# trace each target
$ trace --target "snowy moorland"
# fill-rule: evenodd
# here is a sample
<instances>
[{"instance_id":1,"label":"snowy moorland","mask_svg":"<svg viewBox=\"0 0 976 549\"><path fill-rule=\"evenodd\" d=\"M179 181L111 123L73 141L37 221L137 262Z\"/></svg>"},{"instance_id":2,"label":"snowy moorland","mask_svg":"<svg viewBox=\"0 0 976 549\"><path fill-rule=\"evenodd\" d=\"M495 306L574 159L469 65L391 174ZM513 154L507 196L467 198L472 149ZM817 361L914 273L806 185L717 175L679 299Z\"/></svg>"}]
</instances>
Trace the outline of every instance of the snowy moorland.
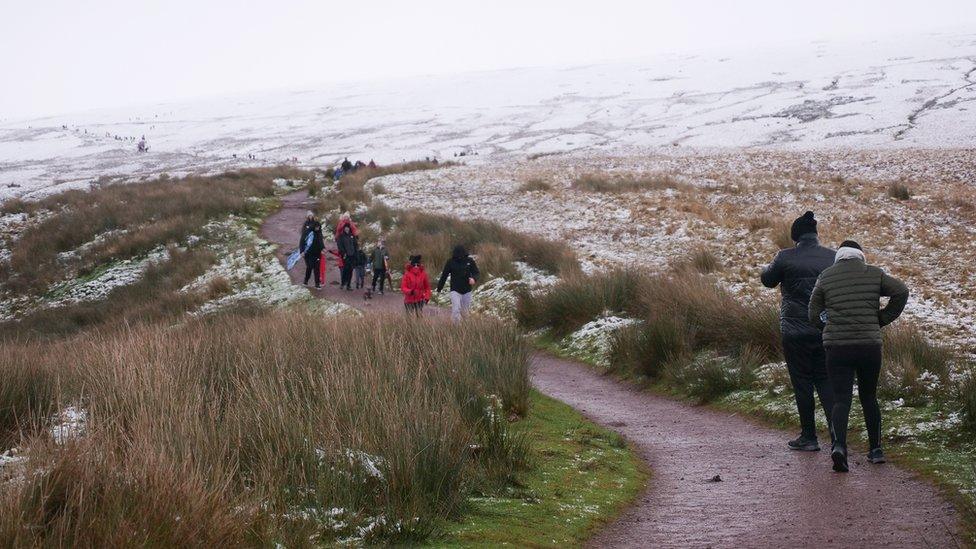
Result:
<instances>
[{"instance_id":1,"label":"snowy moorland","mask_svg":"<svg viewBox=\"0 0 976 549\"><path fill-rule=\"evenodd\" d=\"M0 199L83 185L102 177L136 178L162 173L213 172L237 167L294 161L307 166L328 166L345 156L388 162L431 156L446 158L465 151L468 164L569 151L659 151L665 148L757 147L779 149L954 148L970 146L976 138L976 117L970 107L976 96L976 35L937 34L860 43L812 43L802 47L671 55L635 61L557 68L533 68L321 86L315 89L284 91L100 110L28 120L0 119ZM136 153L136 140L145 135L150 152Z\"/></svg>"}]
</instances>

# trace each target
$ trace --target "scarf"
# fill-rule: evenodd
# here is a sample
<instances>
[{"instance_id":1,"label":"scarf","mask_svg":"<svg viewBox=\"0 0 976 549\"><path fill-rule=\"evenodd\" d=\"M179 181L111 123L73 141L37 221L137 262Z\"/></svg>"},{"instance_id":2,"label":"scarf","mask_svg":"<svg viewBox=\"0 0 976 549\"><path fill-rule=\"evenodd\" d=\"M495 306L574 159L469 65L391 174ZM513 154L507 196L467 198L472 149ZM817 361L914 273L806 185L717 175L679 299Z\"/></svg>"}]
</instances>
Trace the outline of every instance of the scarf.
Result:
<instances>
[{"instance_id":1,"label":"scarf","mask_svg":"<svg viewBox=\"0 0 976 549\"><path fill-rule=\"evenodd\" d=\"M865 256L862 250L851 247L842 247L837 250L835 258L835 263L843 260L858 259L863 262L865 261Z\"/></svg>"}]
</instances>

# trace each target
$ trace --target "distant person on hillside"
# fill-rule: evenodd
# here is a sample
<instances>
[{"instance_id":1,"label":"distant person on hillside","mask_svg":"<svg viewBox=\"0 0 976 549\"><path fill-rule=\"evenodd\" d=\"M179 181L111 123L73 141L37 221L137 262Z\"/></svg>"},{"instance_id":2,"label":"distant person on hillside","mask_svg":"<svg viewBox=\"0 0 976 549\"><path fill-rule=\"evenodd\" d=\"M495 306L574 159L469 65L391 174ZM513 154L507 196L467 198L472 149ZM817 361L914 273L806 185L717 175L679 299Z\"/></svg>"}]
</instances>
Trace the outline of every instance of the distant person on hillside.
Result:
<instances>
[{"instance_id":1,"label":"distant person on hillside","mask_svg":"<svg viewBox=\"0 0 976 549\"><path fill-rule=\"evenodd\" d=\"M422 263L422 256L418 255L410 256L410 261L405 267L404 273L401 284L401 290L403 294L405 307L408 314L414 314L421 317L424 306L431 299L431 288L428 276Z\"/></svg>"},{"instance_id":2,"label":"distant person on hillside","mask_svg":"<svg viewBox=\"0 0 976 549\"><path fill-rule=\"evenodd\" d=\"M359 233L358 229L352 220L350 212L345 212L340 215L339 223L338 221L335 232L335 241L338 243L339 238L346 227L350 227L353 236L358 237Z\"/></svg>"},{"instance_id":3,"label":"distant person on hillside","mask_svg":"<svg viewBox=\"0 0 976 549\"><path fill-rule=\"evenodd\" d=\"M345 225L337 241L338 251L343 263L340 282L340 289L352 290L351 286L352 282L353 271L358 253L358 244L356 236L353 233L350 225Z\"/></svg>"},{"instance_id":4,"label":"distant person on hillside","mask_svg":"<svg viewBox=\"0 0 976 549\"><path fill-rule=\"evenodd\" d=\"M377 282L379 282L379 295L384 295L384 285L388 268L389 254L385 244L385 240L381 238L371 254L371 258L373 267L372 286L373 291L377 291Z\"/></svg>"},{"instance_id":5,"label":"distant person on hillside","mask_svg":"<svg viewBox=\"0 0 976 549\"><path fill-rule=\"evenodd\" d=\"M341 167L339 168L334 169L332 176L333 181L336 182L340 181L341 177L344 175L344 171Z\"/></svg>"},{"instance_id":6,"label":"distant person on hillside","mask_svg":"<svg viewBox=\"0 0 976 549\"><path fill-rule=\"evenodd\" d=\"M377 165L373 159L372 158L369 162L368 167L371 169L376 169L377 167Z\"/></svg>"},{"instance_id":7,"label":"distant person on hillside","mask_svg":"<svg viewBox=\"0 0 976 549\"><path fill-rule=\"evenodd\" d=\"M886 462L880 442L881 426L881 415L877 397L877 389L882 362L882 340L881 329L899 317L908 302L909 290L905 284L884 272L881 268L867 264L862 248L856 241L848 240L842 243L836 254L835 263L821 274L812 293L809 309L809 320L823 330L827 369L833 389L835 400L831 417L831 425L836 438L831 454L834 471L848 472L847 434L854 379L857 379L858 393L868 434L869 444L868 462L877 464ZM890 297L887 306L880 308L880 297Z\"/></svg>"},{"instance_id":8,"label":"distant person on hillside","mask_svg":"<svg viewBox=\"0 0 976 549\"><path fill-rule=\"evenodd\" d=\"M762 271L761 280L766 287L773 288L779 285L782 296L781 311L781 327L783 351L793 390L801 426L799 437L787 443L790 449L803 451L820 451L815 420L815 405L814 390L818 394L828 422L834 405L832 388L827 374L821 330L808 321L808 305L813 288L820 273L833 264L835 251L819 245L816 220L813 213L809 211L795 220L791 228L791 238L796 243L794 247L780 251L769 266Z\"/></svg>"},{"instance_id":9,"label":"distant person on hillside","mask_svg":"<svg viewBox=\"0 0 976 549\"><path fill-rule=\"evenodd\" d=\"M348 158L347 156L341 164L341 167L342 171L347 173L351 171L352 171L353 167L352 161L351 163Z\"/></svg>"},{"instance_id":10,"label":"distant person on hillside","mask_svg":"<svg viewBox=\"0 0 976 549\"><path fill-rule=\"evenodd\" d=\"M310 277L314 275L315 289L321 289L320 266L321 254L324 249L324 245L321 224L315 220L312 212L308 212L307 217L302 229L302 236L299 244L306 266L306 270L303 283L307 287Z\"/></svg>"},{"instance_id":11,"label":"distant person on hillside","mask_svg":"<svg viewBox=\"0 0 976 549\"><path fill-rule=\"evenodd\" d=\"M467 315L471 304L471 293L480 275L476 262L470 256L463 246L459 245L454 248L451 258L446 262L440 278L437 289L440 294L449 276L450 280L450 295L452 307L452 321L458 322Z\"/></svg>"}]
</instances>

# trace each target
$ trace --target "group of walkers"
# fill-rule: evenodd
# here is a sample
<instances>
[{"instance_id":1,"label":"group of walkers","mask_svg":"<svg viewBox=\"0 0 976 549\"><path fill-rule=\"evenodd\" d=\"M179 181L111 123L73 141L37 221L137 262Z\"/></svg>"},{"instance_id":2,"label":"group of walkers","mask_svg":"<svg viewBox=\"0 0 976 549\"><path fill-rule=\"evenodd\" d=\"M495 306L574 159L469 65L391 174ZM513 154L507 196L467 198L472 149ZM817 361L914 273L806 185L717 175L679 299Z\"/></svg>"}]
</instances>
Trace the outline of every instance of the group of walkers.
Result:
<instances>
[{"instance_id":1,"label":"group of walkers","mask_svg":"<svg viewBox=\"0 0 976 549\"><path fill-rule=\"evenodd\" d=\"M359 230L347 211L341 215L333 235L335 249L327 251L336 258L340 274L340 290L351 291L365 288L367 270L373 271L369 296L376 292L382 297L387 281L393 289L393 280L389 264L390 254L383 238L379 238L376 245L368 255L359 243ZM471 294L481 275L476 262L462 245L457 245L453 250L441 273L436 290L440 294L449 280L452 320L458 322L469 313L471 305ZM325 279L326 266L325 257L326 250L321 221L317 220L313 212L309 210L301 230L298 253L303 257L306 267L303 284L308 287L311 278L317 289L321 289ZM408 262L404 267L400 288L403 295L405 309L410 315L422 316L424 307L432 298L432 288L421 255L411 255Z\"/></svg>"},{"instance_id":2,"label":"group of walkers","mask_svg":"<svg viewBox=\"0 0 976 549\"><path fill-rule=\"evenodd\" d=\"M905 284L875 266L868 264L862 246L853 240L845 240L836 251L820 245L815 214L809 211L792 223L791 236L796 246L779 252L771 263L762 271L761 280L766 287L780 287L782 296L781 321L783 351L794 392L801 428L799 437L787 443L791 449L802 451L820 451L815 420L815 391L819 397L828 422L832 446L831 455L834 471L845 472L849 471L847 433L855 378L869 439L868 462L875 464L885 463L885 459L881 444L881 416L877 394L882 358L881 328L894 321L904 311L910 293ZM880 308L881 297L889 297L886 307Z\"/></svg>"},{"instance_id":3,"label":"group of walkers","mask_svg":"<svg viewBox=\"0 0 976 549\"><path fill-rule=\"evenodd\" d=\"M815 213L808 211L791 224L791 237L796 246L780 251L762 272L761 281L767 288L779 287L782 295L781 316L782 345L801 425L800 435L787 443L789 448L801 451L820 451L815 419L816 393L828 421L834 471L848 472L847 432L855 378L866 424L869 443L868 462L878 464L886 462L880 441L881 417L877 396L882 357L881 328L897 319L906 306L910 294L906 285L877 267L867 263L861 244L846 239L836 251L820 245ZM360 248L359 231L347 212L341 216L334 233L337 259L341 270L340 289L364 288L366 266L372 268L372 290L382 295L387 281L392 285L388 251L382 238L368 256ZM481 275L475 261L463 246L457 245L445 265L435 288L439 294L449 282L452 319L459 322L470 310L472 291ZM407 313L420 316L432 296L432 287L421 255L411 255L404 269L400 287ZM313 275L316 288L320 288L324 275L322 224L309 211L299 244L306 263L305 285ZM880 307L881 297L889 297L887 305Z\"/></svg>"},{"instance_id":4,"label":"group of walkers","mask_svg":"<svg viewBox=\"0 0 976 549\"><path fill-rule=\"evenodd\" d=\"M332 179L335 181L339 181L344 175L356 172L360 169L366 168L373 169L377 168L375 161L371 159L368 164L358 160L354 163L346 157L341 164L333 169L332 174Z\"/></svg>"}]
</instances>

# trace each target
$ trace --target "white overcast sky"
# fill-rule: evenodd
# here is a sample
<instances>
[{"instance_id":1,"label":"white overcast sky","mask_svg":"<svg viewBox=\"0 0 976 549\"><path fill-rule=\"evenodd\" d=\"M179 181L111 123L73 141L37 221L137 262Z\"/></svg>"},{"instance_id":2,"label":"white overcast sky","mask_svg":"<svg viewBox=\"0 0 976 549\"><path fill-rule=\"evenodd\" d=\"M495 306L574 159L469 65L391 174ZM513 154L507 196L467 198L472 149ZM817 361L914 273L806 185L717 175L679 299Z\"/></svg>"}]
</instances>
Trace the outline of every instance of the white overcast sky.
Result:
<instances>
[{"instance_id":1,"label":"white overcast sky","mask_svg":"<svg viewBox=\"0 0 976 549\"><path fill-rule=\"evenodd\" d=\"M281 0L262 2L242 0L0 0L0 119L67 112L83 109L245 91L310 86L316 83L526 66L575 64L676 52L761 47L787 42L867 38L938 31L976 30L976 0L647 0L643 1L503 0L476 1L370 0Z\"/></svg>"}]
</instances>

